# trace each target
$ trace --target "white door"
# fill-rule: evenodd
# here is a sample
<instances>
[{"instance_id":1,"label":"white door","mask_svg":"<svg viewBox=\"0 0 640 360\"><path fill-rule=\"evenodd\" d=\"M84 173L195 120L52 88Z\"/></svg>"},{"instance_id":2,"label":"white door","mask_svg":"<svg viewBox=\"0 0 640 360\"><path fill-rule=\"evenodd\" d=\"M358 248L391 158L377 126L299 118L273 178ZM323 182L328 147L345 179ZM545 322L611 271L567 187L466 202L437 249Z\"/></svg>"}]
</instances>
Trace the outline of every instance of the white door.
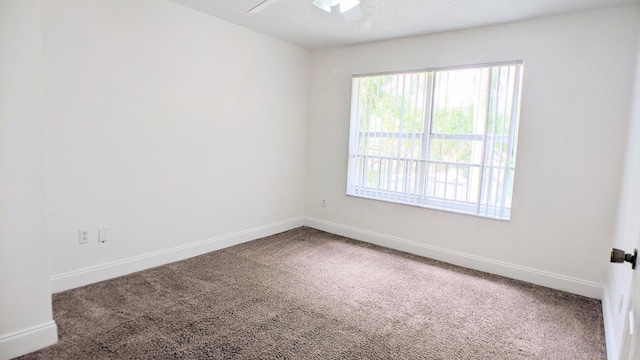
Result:
<instances>
[{"instance_id":1,"label":"white door","mask_svg":"<svg viewBox=\"0 0 640 360\"><path fill-rule=\"evenodd\" d=\"M640 278L635 272L633 276L632 287L633 294L631 307L633 312L634 325L633 333L630 337L629 355L627 359L640 359L640 334L639 336L640 328ZM639 242L639 249L640 247L640 240Z\"/></svg>"},{"instance_id":2,"label":"white door","mask_svg":"<svg viewBox=\"0 0 640 360\"><path fill-rule=\"evenodd\" d=\"M630 299L626 323L624 331L622 354L621 359L634 360L640 360L640 277L637 272L640 271L640 261L638 265L633 273L631 283L631 287L629 291ZM639 236L636 247L640 250L640 237ZM623 264L628 266L628 263Z\"/></svg>"}]
</instances>

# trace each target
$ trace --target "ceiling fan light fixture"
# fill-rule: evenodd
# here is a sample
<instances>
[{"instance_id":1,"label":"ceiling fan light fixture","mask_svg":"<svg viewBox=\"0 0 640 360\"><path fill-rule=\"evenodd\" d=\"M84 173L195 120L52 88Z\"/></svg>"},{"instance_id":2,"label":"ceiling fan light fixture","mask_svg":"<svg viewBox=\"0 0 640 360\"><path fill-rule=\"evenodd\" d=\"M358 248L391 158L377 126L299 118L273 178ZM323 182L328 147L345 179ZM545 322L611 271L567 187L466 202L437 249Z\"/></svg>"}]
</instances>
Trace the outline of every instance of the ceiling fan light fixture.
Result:
<instances>
[{"instance_id":1,"label":"ceiling fan light fixture","mask_svg":"<svg viewBox=\"0 0 640 360\"><path fill-rule=\"evenodd\" d=\"M339 3L339 0L313 0L312 4L321 9L327 12L331 13L331 8Z\"/></svg>"},{"instance_id":2,"label":"ceiling fan light fixture","mask_svg":"<svg viewBox=\"0 0 640 360\"><path fill-rule=\"evenodd\" d=\"M340 12L343 13L344 13L352 9L360 4L360 1L358 0L341 0L339 1L340 5Z\"/></svg>"}]
</instances>

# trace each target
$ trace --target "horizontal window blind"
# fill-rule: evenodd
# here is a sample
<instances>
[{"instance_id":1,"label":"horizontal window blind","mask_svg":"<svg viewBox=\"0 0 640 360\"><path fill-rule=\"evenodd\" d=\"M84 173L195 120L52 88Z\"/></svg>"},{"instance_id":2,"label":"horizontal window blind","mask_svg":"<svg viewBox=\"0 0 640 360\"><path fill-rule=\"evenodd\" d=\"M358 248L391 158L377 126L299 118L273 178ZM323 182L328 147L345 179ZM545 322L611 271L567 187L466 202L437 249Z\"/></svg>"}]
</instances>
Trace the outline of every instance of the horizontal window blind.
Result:
<instances>
[{"instance_id":1,"label":"horizontal window blind","mask_svg":"<svg viewBox=\"0 0 640 360\"><path fill-rule=\"evenodd\" d=\"M510 219L516 157L522 66L521 62L392 74L353 77L347 194L356 196L500 219Z\"/></svg>"}]
</instances>

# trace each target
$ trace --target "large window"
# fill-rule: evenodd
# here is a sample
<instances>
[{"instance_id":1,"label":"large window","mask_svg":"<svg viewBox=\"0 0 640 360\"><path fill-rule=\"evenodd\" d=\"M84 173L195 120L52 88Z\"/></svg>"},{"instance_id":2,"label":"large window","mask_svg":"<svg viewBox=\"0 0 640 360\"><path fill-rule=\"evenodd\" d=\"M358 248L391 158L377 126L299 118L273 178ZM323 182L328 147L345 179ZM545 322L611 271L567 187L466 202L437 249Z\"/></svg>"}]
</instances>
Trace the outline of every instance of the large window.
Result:
<instances>
[{"instance_id":1,"label":"large window","mask_svg":"<svg viewBox=\"0 0 640 360\"><path fill-rule=\"evenodd\" d=\"M480 65L461 68L441 69L392 74L355 76L353 82L347 194L355 196L500 219L510 218L516 156L522 67L522 62Z\"/></svg>"}]
</instances>

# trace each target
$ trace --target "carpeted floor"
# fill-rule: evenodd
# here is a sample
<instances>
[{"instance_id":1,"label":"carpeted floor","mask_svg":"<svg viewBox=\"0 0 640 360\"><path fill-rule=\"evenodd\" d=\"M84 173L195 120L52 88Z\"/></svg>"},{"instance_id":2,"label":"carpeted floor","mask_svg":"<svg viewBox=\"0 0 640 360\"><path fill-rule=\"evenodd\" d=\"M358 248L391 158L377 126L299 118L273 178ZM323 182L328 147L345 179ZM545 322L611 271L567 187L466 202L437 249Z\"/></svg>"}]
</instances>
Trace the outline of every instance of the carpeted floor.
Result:
<instances>
[{"instance_id":1,"label":"carpeted floor","mask_svg":"<svg viewBox=\"0 0 640 360\"><path fill-rule=\"evenodd\" d=\"M243 359L606 359L600 301L532 285L370 245L308 228L301 228L194 258L54 295L53 300L54 318L59 327L59 344L23 357L29 359L180 359L184 358Z\"/></svg>"}]
</instances>

